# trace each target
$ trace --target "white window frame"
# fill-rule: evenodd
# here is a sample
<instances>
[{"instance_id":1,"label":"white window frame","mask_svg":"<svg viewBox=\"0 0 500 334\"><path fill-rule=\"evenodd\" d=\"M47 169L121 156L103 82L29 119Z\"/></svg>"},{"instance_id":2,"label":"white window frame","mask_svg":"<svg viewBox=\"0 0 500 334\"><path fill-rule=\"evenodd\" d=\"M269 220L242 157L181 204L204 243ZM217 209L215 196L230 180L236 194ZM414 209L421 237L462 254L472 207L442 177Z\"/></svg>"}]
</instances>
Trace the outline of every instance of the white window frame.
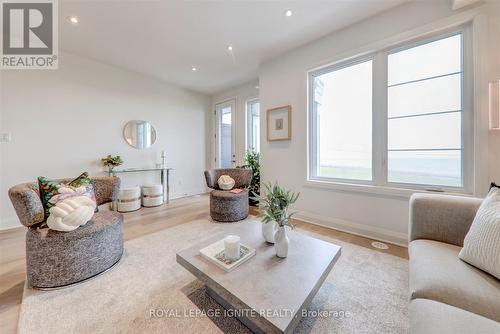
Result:
<instances>
[{"instance_id":1,"label":"white window frame","mask_svg":"<svg viewBox=\"0 0 500 334\"><path fill-rule=\"evenodd\" d=\"M245 150L249 150L250 148L249 135L251 132L251 119L252 115L250 113L249 105L252 103L259 102L260 104L260 101L258 97L254 97L247 99L245 102L245 121L246 119L245 126ZM259 109L259 120L262 115L260 108ZM260 121L259 123L259 128L260 126ZM260 147L259 150L260 152Z\"/></svg>"},{"instance_id":2,"label":"white window frame","mask_svg":"<svg viewBox=\"0 0 500 334\"><path fill-rule=\"evenodd\" d=\"M307 178L308 184L328 188L333 186L340 190L349 190L365 192L379 192L391 195L401 195L416 191L430 191L472 194L474 190L474 136L473 81L472 35L470 23L409 40L402 41L361 56L351 58L308 71L308 129ZM387 69L387 61L389 54L404 50L452 36L460 33L462 37L462 157L462 187L438 186L432 185L388 182L388 168L387 164L388 152L388 128L387 110L388 104ZM314 95L314 77L360 63L373 60L372 91L372 181L320 177L313 174L316 168L316 133Z\"/></svg>"},{"instance_id":3,"label":"white window frame","mask_svg":"<svg viewBox=\"0 0 500 334\"><path fill-rule=\"evenodd\" d=\"M340 62L317 70L309 72L309 116L309 152L308 156L309 166L309 179L324 182L334 182L358 184L374 184L375 175L373 157L374 159L373 132L372 133L372 180L365 180L347 179L323 177L313 175L313 171L317 168L316 162L318 158L316 148L317 138L316 109L314 103L314 98L315 94L314 89L314 78L335 71L369 61L372 61L374 67L374 55L372 54ZM373 103L374 99L372 99L372 130L373 126L374 114L373 112L374 108Z\"/></svg>"}]
</instances>

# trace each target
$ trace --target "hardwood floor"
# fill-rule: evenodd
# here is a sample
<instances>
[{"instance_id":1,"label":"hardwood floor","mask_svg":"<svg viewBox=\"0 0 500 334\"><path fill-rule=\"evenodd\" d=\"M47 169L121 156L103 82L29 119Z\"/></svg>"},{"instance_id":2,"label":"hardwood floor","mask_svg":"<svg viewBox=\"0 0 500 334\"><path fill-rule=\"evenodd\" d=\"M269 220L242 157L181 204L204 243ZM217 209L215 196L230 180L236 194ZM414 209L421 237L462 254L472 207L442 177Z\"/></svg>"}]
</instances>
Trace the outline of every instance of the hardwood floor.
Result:
<instances>
[{"instance_id":1,"label":"hardwood floor","mask_svg":"<svg viewBox=\"0 0 500 334\"><path fill-rule=\"evenodd\" d=\"M24 242L25 228L19 228L0 233L0 320L1 332L4 334L16 332L20 306L25 278L25 257ZM169 205L151 208L144 208L138 211L124 214L124 236L125 240L133 239L197 219L209 219L208 202L208 196L203 195L173 200ZM404 258L408 257L406 248L391 244L388 250L373 249L370 245L374 240L327 228L298 221L294 221L295 226L306 233L314 233L323 235L371 249L371 250L390 254ZM251 214L258 214L257 210L252 207Z\"/></svg>"}]
</instances>

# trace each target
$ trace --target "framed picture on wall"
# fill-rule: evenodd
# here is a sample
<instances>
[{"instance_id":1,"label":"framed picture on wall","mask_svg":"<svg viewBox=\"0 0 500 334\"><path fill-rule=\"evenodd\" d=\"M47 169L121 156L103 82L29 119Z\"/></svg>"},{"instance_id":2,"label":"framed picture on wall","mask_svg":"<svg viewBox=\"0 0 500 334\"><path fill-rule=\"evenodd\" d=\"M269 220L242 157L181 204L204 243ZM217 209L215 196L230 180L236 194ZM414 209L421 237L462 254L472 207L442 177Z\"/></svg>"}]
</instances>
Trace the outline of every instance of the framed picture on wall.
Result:
<instances>
[{"instance_id":1,"label":"framed picture on wall","mask_svg":"<svg viewBox=\"0 0 500 334\"><path fill-rule=\"evenodd\" d=\"M291 138L291 107L292 106L288 105L267 110L267 141L290 140Z\"/></svg>"}]
</instances>

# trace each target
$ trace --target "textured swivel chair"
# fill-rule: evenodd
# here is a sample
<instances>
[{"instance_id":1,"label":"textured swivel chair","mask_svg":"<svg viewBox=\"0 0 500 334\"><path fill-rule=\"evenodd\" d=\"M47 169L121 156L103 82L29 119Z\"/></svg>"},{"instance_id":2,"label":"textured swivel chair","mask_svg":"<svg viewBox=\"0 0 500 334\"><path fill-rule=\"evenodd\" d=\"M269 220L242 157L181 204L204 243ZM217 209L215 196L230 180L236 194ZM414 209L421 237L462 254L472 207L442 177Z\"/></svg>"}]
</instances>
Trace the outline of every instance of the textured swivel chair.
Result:
<instances>
[{"instance_id":1,"label":"textured swivel chair","mask_svg":"<svg viewBox=\"0 0 500 334\"><path fill-rule=\"evenodd\" d=\"M103 211L95 213L90 221L74 230L69 232L61 232L39 227L44 220L44 211L39 195L38 184L34 182L17 185L9 189L9 195L21 223L28 228L26 235L26 257L28 286L33 288L46 289L58 288L82 281L97 275L110 268L120 260L123 252L123 232L122 228L123 218L122 214L114 211ZM114 201L116 199L120 184L120 179L116 177L92 177L92 181L98 205ZM65 179L61 182L70 182L72 179Z\"/></svg>"},{"instance_id":2,"label":"textured swivel chair","mask_svg":"<svg viewBox=\"0 0 500 334\"><path fill-rule=\"evenodd\" d=\"M231 168L229 169L216 169L205 171L205 175L207 186L213 189L210 194L210 214L213 220L221 222L233 222L245 219L248 215L249 211L249 193L248 188L252 179L252 169L236 168ZM241 193L236 194L229 191L221 190L218 185L218 178L223 175L228 175L235 180L234 188L239 188L243 190Z\"/></svg>"}]
</instances>

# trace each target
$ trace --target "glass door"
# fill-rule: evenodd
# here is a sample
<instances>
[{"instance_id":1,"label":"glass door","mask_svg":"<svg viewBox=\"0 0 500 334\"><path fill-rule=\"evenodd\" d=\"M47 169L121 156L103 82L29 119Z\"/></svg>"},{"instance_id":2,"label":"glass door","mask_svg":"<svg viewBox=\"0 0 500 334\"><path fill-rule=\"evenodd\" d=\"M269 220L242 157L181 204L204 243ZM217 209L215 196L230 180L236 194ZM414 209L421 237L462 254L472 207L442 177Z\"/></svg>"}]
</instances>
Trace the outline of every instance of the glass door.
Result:
<instances>
[{"instance_id":1,"label":"glass door","mask_svg":"<svg viewBox=\"0 0 500 334\"><path fill-rule=\"evenodd\" d=\"M254 99L247 101L247 150L253 150L258 153L260 150L260 103L258 99Z\"/></svg>"},{"instance_id":2,"label":"glass door","mask_svg":"<svg viewBox=\"0 0 500 334\"><path fill-rule=\"evenodd\" d=\"M235 166L234 127L234 117L235 101L231 100L216 105L216 164L218 168L231 168Z\"/></svg>"}]
</instances>

